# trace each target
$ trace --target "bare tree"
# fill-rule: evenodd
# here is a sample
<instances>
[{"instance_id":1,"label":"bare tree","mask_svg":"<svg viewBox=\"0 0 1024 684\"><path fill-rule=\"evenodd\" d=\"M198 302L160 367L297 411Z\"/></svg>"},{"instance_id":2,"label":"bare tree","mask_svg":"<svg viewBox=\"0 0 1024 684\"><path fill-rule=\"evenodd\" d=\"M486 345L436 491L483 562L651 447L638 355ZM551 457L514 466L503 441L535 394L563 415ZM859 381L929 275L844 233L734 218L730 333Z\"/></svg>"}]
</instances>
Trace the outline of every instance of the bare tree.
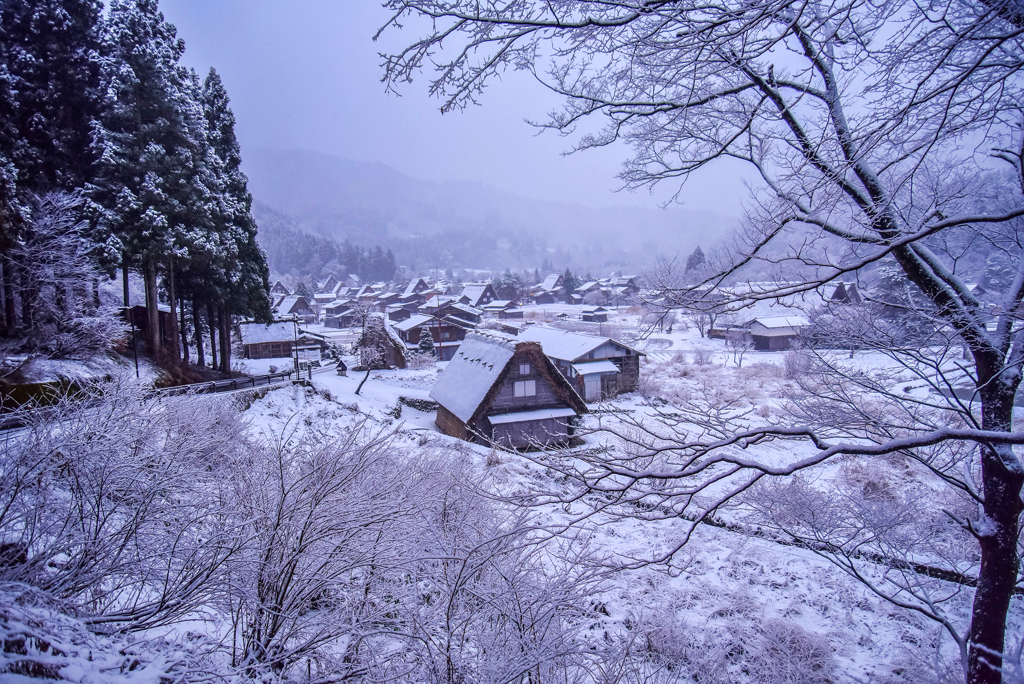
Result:
<instances>
[{"instance_id":1,"label":"bare tree","mask_svg":"<svg viewBox=\"0 0 1024 684\"><path fill-rule=\"evenodd\" d=\"M552 0L505 3L470 0L387 0L395 25L409 15L430 18L428 33L385 61L390 85L410 80L429 59L437 68L430 88L448 110L476 101L488 79L508 67L529 69L567 100L545 125L569 134L588 115L606 116L604 130L579 137L578 150L625 140L635 149L621 176L631 188L680 179L723 157L742 161L756 171L762 183L731 264L712 269L704 283L662 293L682 307L688 298L755 264L774 273L778 284L745 294L744 299L767 299L804 292L890 257L922 295L930 308L969 348L981 408L958 427L912 424L900 436L859 435L870 442L833 442L810 426L756 428L695 441L678 433L652 446L659 455L673 449L679 459L658 474L671 478L727 473L748 478L728 488L732 495L764 477L789 475L840 454L889 454L956 442L977 446L978 487L969 489L982 511L968 527L981 551L964 667L969 683L1001 681L1007 609L1019 575L1018 541L1024 467L1012 449L1024 436L1013 431L1013 398L1021 380L1024 336L1014 314L1024 294L1024 265L1018 257L1016 273L1000 294L1000 312L991 318L938 243L953 230L983 231L1024 215L1024 139L1019 108L1024 16L1017 4L976 0L948 0L925 7L908 1L880 5L853 0L811 6L792 0L682 4L677 2ZM778 466L725 451L782 436L809 439L817 455ZM986 162L975 151L1007 161L1016 176L982 207L967 201ZM615 491L649 491L650 473L621 463L626 481ZM548 60L547 76L540 74L541 60ZM788 240L790 249L771 248Z\"/></svg>"}]
</instances>

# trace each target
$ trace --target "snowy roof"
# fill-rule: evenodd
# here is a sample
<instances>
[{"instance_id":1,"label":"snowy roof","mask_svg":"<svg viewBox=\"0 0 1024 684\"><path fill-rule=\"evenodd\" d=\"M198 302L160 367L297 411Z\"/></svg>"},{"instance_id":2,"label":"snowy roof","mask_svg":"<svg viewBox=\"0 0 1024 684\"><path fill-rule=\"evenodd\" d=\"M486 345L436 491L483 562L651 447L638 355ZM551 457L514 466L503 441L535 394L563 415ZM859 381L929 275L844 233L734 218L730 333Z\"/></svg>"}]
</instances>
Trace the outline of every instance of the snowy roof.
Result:
<instances>
[{"instance_id":1,"label":"snowy roof","mask_svg":"<svg viewBox=\"0 0 1024 684\"><path fill-rule=\"evenodd\" d=\"M422 282L425 288L427 286L426 282L421 278L413 280L408 284L403 293L403 296L409 296L417 294L416 289Z\"/></svg>"},{"instance_id":2,"label":"snowy roof","mask_svg":"<svg viewBox=\"0 0 1024 684\"><path fill-rule=\"evenodd\" d=\"M495 300L484 306L484 310L504 309L508 307L512 304L512 300Z\"/></svg>"},{"instance_id":3,"label":"snowy roof","mask_svg":"<svg viewBox=\"0 0 1024 684\"><path fill-rule=\"evenodd\" d=\"M518 339L539 342L547 356L571 362L598 348L602 345L611 341L621 346L625 346L606 337L598 337L539 326L533 326L521 332Z\"/></svg>"},{"instance_id":4,"label":"snowy roof","mask_svg":"<svg viewBox=\"0 0 1024 684\"><path fill-rule=\"evenodd\" d=\"M560 277L560 274L552 274L547 276L544 280L541 285L543 289L549 291L557 287L557 282Z\"/></svg>"},{"instance_id":5,"label":"snowy roof","mask_svg":"<svg viewBox=\"0 0 1024 684\"><path fill-rule=\"evenodd\" d=\"M488 416L488 419L492 425L541 420L557 418L564 418L577 415L575 410L571 408L555 408L553 409L545 409Z\"/></svg>"},{"instance_id":6,"label":"snowy roof","mask_svg":"<svg viewBox=\"0 0 1024 684\"><path fill-rule=\"evenodd\" d=\"M259 323L244 323L239 325L239 330L243 344L258 344L274 342L293 341L296 333L293 322L279 322L266 325Z\"/></svg>"},{"instance_id":7,"label":"snowy roof","mask_svg":"<svg viewBox=\"0 0 1024 684\"><path fill-rule=\"evenodd\" d=\"M470 298L470 304L476 304L483 296L489 284L471 284L466 286L463 291L461 296Z\"/></svg>"},{"instance_id":8,"label":"snowy roof","mask_svg":"<svg viewBox=\"0 0 1024 684\"><path fill-rule=\"evenodd\" d=\"M619 373L620 369L611 361L604 360L591 362L572 364L578 374L583 375L606 373Z\"/></svg>"},{"instance_id":9,"label":"snowy roof","mask_svg":"<svg viewBox=\"0 0 1024 684\"><path fill-rule=\"evenodd\" d=\"M475 332L468 334L430 392L430 397L465 423L469 421L485 398L501 372L515 353L516 338L495 332Z\"/></svg>"},{"instance_id":10,"label":"snowy roof","mask_svg":"<svg viewBox=\"0 0 1024 684\"><path fill-rule=\"evenodd\" d=\"M793 328L805 327L809 325L809 321L806 318L798 316L779 316L775 317L761 317L754 319L751 323L756 323L766 328L771 329L792 327Z\"/></svg>"},{"instance_id":11,"label":"snowy roof","mask_svg":"<svg viewBox=\"0 0 1024 684\"><path fill-rule=\"evenodd\" d=\"M306 302L304 297L298 296L286 296L280 300L276 307L277 312L283 314L291 313L301 299L303 303L308 309L308 305Z\"/></svg>"},{"instance_id":12,"label":"snowy roof","mask_svg":"<svg viewBox=\"0 0 1024 684\"><path fill-rule=\"evenodd\" d=\"M404 332L428 322L432 320L432 316L421 314L413 314L407 319L392 326L396 329Z\"/></svg>"}]
</instances>

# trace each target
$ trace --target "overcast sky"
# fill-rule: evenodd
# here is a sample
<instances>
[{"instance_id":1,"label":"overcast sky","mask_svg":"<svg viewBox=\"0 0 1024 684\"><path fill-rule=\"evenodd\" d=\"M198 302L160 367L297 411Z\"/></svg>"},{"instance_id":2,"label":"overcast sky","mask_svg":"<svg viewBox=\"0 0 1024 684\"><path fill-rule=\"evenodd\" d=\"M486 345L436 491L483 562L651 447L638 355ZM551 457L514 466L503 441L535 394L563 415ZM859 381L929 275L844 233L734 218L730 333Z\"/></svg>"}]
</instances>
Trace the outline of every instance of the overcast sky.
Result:
<instances>
[{"instance_id":1,"label":"overcast sky","mask_svg":"<svg viewBox=\"0 0 1024 684\"><path fill-rule=\"evenodd\" d=\"M378 53L416 38L412 30L391 31L375 44L371 37L387 19L387 13L373 0L161 0L161 8L187 44L184 62L204 75L211 65L221 73L231 99L244 156L246 145L311 149L361 161L382 162L414 177L437 180L476 180L529 197L595 205L635 205L652 207L667 198L668 187L652 196L645 191L613 193L619 184L615 176L628 149L619 146L563 157L571 142L551 132L540 134L523 119L541 120L560 101L525 74L510 74L489 88L480 107L441 116L438 100L428 97L426 76L402 89L402 98L385 93ZM687 184L683 196L686 207L737 216L742 189L725 168Z\"/></svg>"}]
</instances>

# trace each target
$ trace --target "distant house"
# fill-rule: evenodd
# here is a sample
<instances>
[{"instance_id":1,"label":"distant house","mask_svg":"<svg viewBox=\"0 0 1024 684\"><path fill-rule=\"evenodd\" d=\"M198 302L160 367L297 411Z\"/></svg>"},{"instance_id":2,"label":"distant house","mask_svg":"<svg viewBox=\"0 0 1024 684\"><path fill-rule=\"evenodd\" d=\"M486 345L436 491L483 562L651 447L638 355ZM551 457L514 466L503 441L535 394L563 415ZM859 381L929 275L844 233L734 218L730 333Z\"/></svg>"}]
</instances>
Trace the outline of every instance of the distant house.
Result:
<instances>
[{"instance_id":1,"label":"distant house","mask_svg":"<svg viewBox=\"0 0 1024 684\"><path fill-rule=\"evenodd\" d=\"M347 300L337 300L326 305L322 308L323 318L322 323L325 327L340 328L346 328L361 325L363 312L357 306L355 302Z\"/></svg>"},{"instance_id":2,"label":"distant house","mask_svg":"<svg viewBox=\"0 0 1024 684\"><path fill-rule=\"evenodd\" d=\"M749 328L755 350L762 351L780 351L792 348L798 340L802 329L810 324L806 318L799 316L758 317L749 323Z\"/></svg>"},{"instance_id":3,"label":"distant house","mask_svg":"<svg viewBox=\"0 0 1024 684\"><path fill-rule=\"evenodd\" d=\"M393 325L395 332L405 344L407 350L412 351L417 350L423 334L430 334L440 361L448 361L453 358L462 340L466 337L468 329L453 322L446 317L442 318L424 314L414 314L407 319Z\"/></svg>"},{"instance_id":4,"label":"distant house","mask_svg":"<svg viewBox=\"0 0 1024 684\"><path fill-rule=\"evenodd\" d=\"M608 318L608 310L600 306L590 306L582 308L581 312L581 320L588 322L607 322Z\"/></svg>"},{"instance_id":5,"label":"distant house","mask_svg":"<svg viewBox=\"0 0 1024 684\"><path fill-rule=\"evenodd\" d=\"M421 294L431 288L424 278L418 278L409 282L402 294L403 297L408 297Z\"/></svg>"},{"instance_id":6,"label":"distant house","mask_svg":"<svg viewBox=\"0 0 1024 684\"><path fill-rule=\"evenodd\" d=\"M564 283L564 273L559 274L553 274L547 275L540 285L540 288L545 291L553 291L562 287Z\"/></svg>"},{"instance_id":7,"label":"distant house","mask_svg":"<svg viewBox=\"0 0 1024 684\"><path fill-rule=\"evenodd\" d=\"M519 308L509 308L503 310L498 313L498 318L503 320L508 319L524 319L524 311Z\"/></svg>"},{"instance_id":8,"label":"distant house","mask_svg":"<svg viewBox=\"0 0 1024 684\"><path fill-rule=\"evenodd\" d=\"M321 284L320 289L323 292L332 292L339 286L339 281L335 275L330 274L325 281Z\"/></svg>"},{"instance_id":9,"label":"distant house","mask_svg":"<svg viewBox=\"0 0 1024 684\"><path fill-rule=\"evenodd\" d=\"M305 298L301 296L294 295L281 297L274 306L275 318L289 318L295 316L307 324L316 321L316 315L312 308Z\"/></svg>"},{"instance_id":10,"label":"distant house","mask_svg":"<svg viewBox=\"0 0 1024 684\"><path fill-rule=\"evenodd\" d=\"M546 354L586 401L598 401L621 393L635 390L639 382L640 357L645 355L611 338L581 334L540 326L534 326L523 329L518 338L538 342Z\"/></svg>"},{"instance_id":11,"label":"distant house","mask_svg":"<svg viewBox=\"0 0 1024 684\"><path fill-rule=\"evenodd\" d=\"M136 337L140 340L146 340L149 325L148 310L146 306L138 305L130 307L131 317L129 321L125 315L126 322L133 323L136 330ZM172 327L170 307L162 304L158 304L158 314L159 336L162 343L168 344L173 342L171 332Z\"/></svg>"},{"instance_id":12,"label":"distant house","mask_svg":"<svg viewBox=\"0 0 1024 684\"><path fill-rule=\"evenodd\" d=\"M513 448L562 444L568 442L573 433L572 421L587 411L585 404L570 384L545 355L538 343L520 341L513 337L494 332L474 332L469 334L429 394L440 405L435 423L444 433L464 440Z\"/></svg>"},{"instance_id":13,"label":"distant house","mask_svg":"<svg viewBox=\"0 0 1024 684\"><path fill-rule=\"evenodd\" d=\"M860 304L863 300L859 293L855 283L848 283L841 282L829 284L825 288L824 298L827 303L850 304Z\"/></svg>"},{"instance_id":14,"label":"distant house","mask_svg":"<svg viewBox=\"0 0 1024 684\"><path fill-rule=\"evenodd\" d=\"M501 311L514 307L514 302L511 300L495 300L481 307L485 313L497 315Z\"/></svg>"},{"instance_id":15,"label":"distant house","mask_svg":"<svg viewBox=\"0 0 1024 684\"><path fill-rule=\"evenodd\" d=\"M282 295L286 296L291 294L290 290L279 280L274 283L269 292L273 295Z\"/></svg>"},{"instance_id":16,"label":"distant house","mask_svg":"<svg viewBox=\"0 0 1024 684\"><path fill-rule=\"evenodd\" d=\"M491 283L478 283L466 285L458 301L473 307L480 308L498 299Z\"/></svg>"},{"instance_id":17,"label":"distant house","mask_svg":"<svg viewBox=\"0 0 1024 684\"><path fill-rule=\"evenodd\" d=\"M542 291L534 295L534 302L537 304L553 304L559 301L555 294L550 291Z\"/></svg>"}]
</instances>

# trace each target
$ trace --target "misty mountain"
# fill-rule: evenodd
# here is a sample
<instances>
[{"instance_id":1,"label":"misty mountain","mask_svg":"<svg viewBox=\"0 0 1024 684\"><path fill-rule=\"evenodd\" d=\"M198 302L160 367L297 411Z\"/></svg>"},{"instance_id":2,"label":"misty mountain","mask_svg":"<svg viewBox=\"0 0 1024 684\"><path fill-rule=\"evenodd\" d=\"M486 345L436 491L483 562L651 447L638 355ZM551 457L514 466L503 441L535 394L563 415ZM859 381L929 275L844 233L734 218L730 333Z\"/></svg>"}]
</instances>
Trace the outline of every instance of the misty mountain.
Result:
<instances>
[{"instance_id":1,"label":"misty mountain","mask_svg":"<svg viewBox=\"0 0 1024 684\"><path fill-rule=\"evenodd\" d=\"M657 255L687 255L695 246L716 241L731 227L728 219L709 212L694 212L682 207L605 207L564 204L521 197L481 183L466 181L433 181L414 178L384 164L353 161L315 152L252 147L246 149L243 167L250 180L249 187L259 205L254 209L257 219L275 217L309 233L366 247L379 246L393 251L399 264L416 271L438 268L535 269L547 258L558 268L602 271L620 268L638 270L650 264Z\"/></svg>"}]
</instances>

